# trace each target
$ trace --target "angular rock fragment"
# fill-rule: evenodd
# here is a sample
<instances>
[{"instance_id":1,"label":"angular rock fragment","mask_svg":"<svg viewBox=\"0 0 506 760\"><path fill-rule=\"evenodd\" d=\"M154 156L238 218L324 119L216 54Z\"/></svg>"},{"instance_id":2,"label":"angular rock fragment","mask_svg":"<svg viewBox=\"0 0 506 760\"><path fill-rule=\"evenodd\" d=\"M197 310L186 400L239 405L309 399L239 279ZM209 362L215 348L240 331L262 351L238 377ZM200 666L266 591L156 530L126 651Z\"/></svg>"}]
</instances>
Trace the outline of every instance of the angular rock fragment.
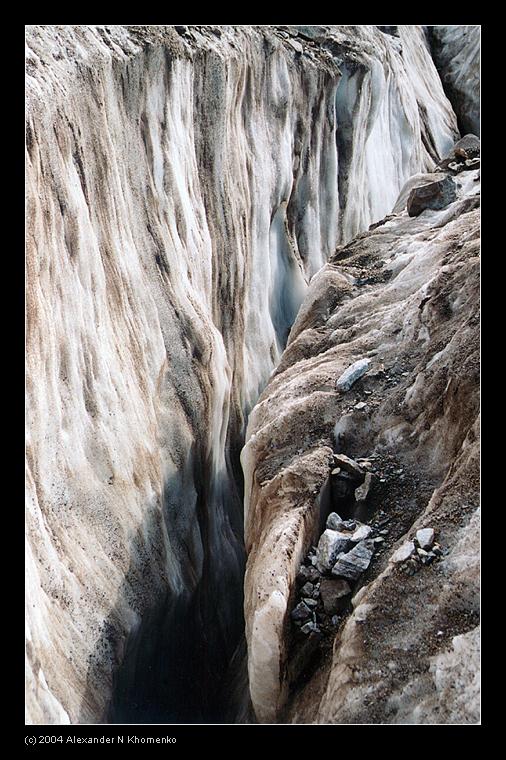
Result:
<instances>
[{"instance_id":1,"label":"angular rock fragment","mask_svg":"<svg viewBox=\"0 0 506 760\"><path fill-rule=\"evenodd\" d=\"M357 479L363 479L364 473L361 467L357 463L357 462L344 454L334 454L334 459L339 468L340 468L350 475Z\"/></svg>"},{"instance_id":2,"label":"angular rock fragment","mask_svg":"<svg viewBox=\"0 0 506 760\"><path fill-rule=\"evenodd\" d=\"M373 482L373 477L372 473L367 472L365 476L364 482L355 490L355 498L357 502L365 502L369 495Z\"/></svg>"},{"instance_id":3,"label":"angular rock fragment","mask_svg":"<svg viewBox=\"0 0 506 760\"><path fill-rule=\"evenodd\" d=\"M413 189L408 197L407 206L408 215L412 217L417 216L427 209L436 210L445 208L451 203L456 200L456 187L454 182L451 177L445 175L438 180Z\"/></svg>"},{"instance_id":4,"label":"angular rock fragment","mask_svg":"<svg viewBox=\"0 0 506 760\"><path fill-rule=\"evenodd\" d=\"M326 529L320 538L318 545L316 557L316 566L321 573L330 571L336 560L338 554L347 550L351 544L350 535L337 531Z\"/></svg>"},{"instance_id":5,"label":"angular rock fragment","mask_svg":"<svg viewBox=\"0 0 506 760\"><path fill-rule=\"evenodd\" d=\"M415 546L413 541L408 540L403 543L396 551L391 558L391 562L396 563L404 562L415 553Z\"/></svg>"},{"instance_id":6,"label":"angular rock fragment","mask_svg":"<svg viewBox=\"0 0 506 760\"><path fill-rule=\"evenodd\" d=\"M351 536L351 541L355 543L359 543L358 542L368 538L372 532L372 528L369 526L364 524L360 524L355 530Z\"/></svg>"},{"instance_id":7,"label":"angular rock fragment","mask_svg":"<svg viewBox=\"0 0 506 760\"><path fill-rule=\"evenodd\" d=\"M300 628L301 632L305 634L309 634L313 632L318 633L320 632L320 630L315 622L311 621L310 621L306 623Z\"/></svg>"},{"instance_id":8,"label":"angular rock fragment","mask_svg":"<svg viewBox=\"0 0 506 760\"><path fill-rule=\"evenodd\" d=\"M427 550L431 548L433 544L434 540L434 530L431 528L425 528L423 529L419 529L416 533L416 539L421 549Z\"/></svg>"},{"instance_id":9,"label":"angular rock fragment","mask_svg":"<svg viewBox=\"0 0 506 760\"><path fill-rule=\"evenodd\" d=\"M335 386L337 391L344 392L348 391L356 381L366 373L369 367L370 363L369 359L364 358L355 362L347 368L337 380Z\"/></svg>"},{"instance_id":10,"label":"angular rock fragment","mask_svg":"<svg viewBox=\"0 0 506 760\"><path fill-rule=\"evenodd\" d=\"M342 611L347 602L347 598L351 593L351 589L347 581L343 579L323 579L321 586L320 591L325 613L329 615L333 615L338 612Z\"/></svg>"},{"instance_id":11,"label":"angular rock fragment","mask_svg":"<svg viewBox=\"0 0 506 760\"><path fill-rule=\"evenodd\" d=\"M466 153L468 158L472 158L476 157L480 155L480 138L473 134L469 133L460 139L455 145L453 151L455 156L457 150L462 151L462 149Z\"/></svg>"},{"instance_id":12,"label":"angular rock fragment","mask_svg":"<svg viewBox=\"0 0 506 760\"><path fill-rule=\"evenodd\" d=\"M300 592L302 596L311 596L313 593L314 589L314 585L310 582L306 582L302 587Z\"/></svg>"},{"instance_id":13,"label":"angular rock fragment","mask_svg":"<svg viewBox=\"0 0 506 760\"><path fill-rule=\"evenodd\" d=\"M308 582L314 583L319 579L319 574L315 567L301 565L299 572L297 576L298 583L304 584Z\"/></svg>"},{"instance_id":14,"label":"angular rock fragment","mask_svg":"<svg viewBox=\"0 0 506 760\"><path fill-rule=\"evenodd\" d=\"M346 554L342 554L338 557L337 561L332 570L332 575L340 577L353 581L357 580L364 571L369 567L373 554L373 546L372 541L362 541L354 547L351 551Z\"/></svg>"},{"instance_id":15,"label":"angular rock fragment","mask_svg":"<svg viewBox=\"0 0 506 760\"><path fill-rule=\"evenodd\" d=\"M317 606L317 601L311 598L304 597L302 601L308 608L313 609Z\"/></svg>"},{"instance_id":16,"label":"angular rock fragment","mask_svg":"<svg viewBox=\"0 0 506 760\"><path fill-rule=\"evenodd\" d=\"M311 617L311 611L307 605L302 602L301 601L294 609L291 613L291 618L294 620L305 620Z\"/></svg>"},{"instance_id":17,"label":"angular rock fragment","mask_svg":"<svg viewBox=\"0 0 506 760\"><path fill-rule=\"evenodd\" d=\"M345 522L337 513L333 512L329 514L326 523L326 528L337 531L343 530L345 527Z\"/></svg>"}]
</instances>

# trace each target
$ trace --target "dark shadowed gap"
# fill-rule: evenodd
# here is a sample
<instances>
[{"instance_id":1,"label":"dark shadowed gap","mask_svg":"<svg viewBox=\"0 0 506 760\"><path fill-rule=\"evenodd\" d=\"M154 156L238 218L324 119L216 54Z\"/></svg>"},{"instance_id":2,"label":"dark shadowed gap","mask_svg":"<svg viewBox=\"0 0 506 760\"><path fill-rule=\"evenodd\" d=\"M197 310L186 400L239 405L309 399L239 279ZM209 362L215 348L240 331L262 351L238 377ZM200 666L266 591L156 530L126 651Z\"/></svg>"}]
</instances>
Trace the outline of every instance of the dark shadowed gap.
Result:
<instances>
[{"instance_id":1,"label":"dark shadowed gap","mask_svg":"<svg viewBox=\"0 0 506 760\"><path fill-rule=\"evenodd\" d=\"M211 463L197 450L193 452L191 460L193 482L197 492L195 510L199 551L202 561L202 572L193 590L166 596L153 608L143 615L140 625L130 634L123 659L114 676L112 695L107 717L109 723L212 723L235 722L247 703L246 652L244 644L243 583L245 561L242 522L243 480L238 458L242 441L237 440L227 450L227 470L219 480L212 473ZM189 545L179 560L190 568L195 562L195 552ZM165 518L169 530L175 530L175 519L167 502ZM169 483L166 490L168 499L182 484Z\"/></svg>"}]
</instances>

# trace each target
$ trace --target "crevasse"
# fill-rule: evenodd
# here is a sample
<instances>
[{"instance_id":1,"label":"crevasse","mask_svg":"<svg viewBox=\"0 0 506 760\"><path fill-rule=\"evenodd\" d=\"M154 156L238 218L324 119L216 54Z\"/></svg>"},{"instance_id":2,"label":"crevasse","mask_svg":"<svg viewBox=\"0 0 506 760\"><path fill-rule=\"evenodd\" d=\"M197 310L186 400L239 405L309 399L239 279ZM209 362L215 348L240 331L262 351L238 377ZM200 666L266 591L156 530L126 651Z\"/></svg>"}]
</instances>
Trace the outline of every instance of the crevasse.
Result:
<instances>
[{"instance_id":1,"label":"crevasse","mask_svg":"<svg viewBox=\"0 0 506 760\"><path fill-rule=\"evenodd\" d=\"M400 42L371 27L335 27L317 42L301 39L298 51L272 27L202 27L183 37L173 27L35 26L27 29L27 718L29 723L100 722L107 717L115 672L115 710L129 703L127 719L220 720L224 708L223 677L242 636L242 576L244 567L241 450L248 415L276 364L308 284L336 246L388 212L404 181L453 143L456 125L419 27L401 27Z\"/></svg>"}]
</instances>

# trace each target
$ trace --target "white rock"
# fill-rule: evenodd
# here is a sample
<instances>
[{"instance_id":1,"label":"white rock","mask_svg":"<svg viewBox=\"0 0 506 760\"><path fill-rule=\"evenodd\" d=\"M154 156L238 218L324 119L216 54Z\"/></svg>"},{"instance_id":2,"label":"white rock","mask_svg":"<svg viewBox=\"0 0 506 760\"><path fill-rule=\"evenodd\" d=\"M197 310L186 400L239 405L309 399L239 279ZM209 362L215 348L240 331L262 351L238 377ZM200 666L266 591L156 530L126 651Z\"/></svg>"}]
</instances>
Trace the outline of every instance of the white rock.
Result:
<instances>
[{"instance_id":1,"label":"white rock","mask_svg":"<svg viewBox=\"0 0 506 760\"><path fill-rule=\"evenodd\" d=\"M356 543L360 541L368 538L372 531L372 529L369 525L361 524L356 528L351 537L351 540Z\"/></svg>"},{"instance_id":2,"label":"white rock","mask_svg":"<svg viewBox=\"0 0 506 760\"><path fill-rule=\"evenodd\" d=\"M346 369L338 379L335 386L337 391L344 392L348 391L356 381L366 373L370 365L370 360L365 358L355 362Z\"/></svg>"},{"instance_id":3,"label":"white rock","mask_svg":"<svg viewBox=\"0 0 506 760\"><path fill-rule=\"evenodd\" d=\"M416 539L421 549L430 549L434 541L434 530L431 528L426 528L422 529L419 529L416 534Z\"/></svg>"},{"instance_id":4,"label":"white rock","mask_svg":"<svg viewBox=\"0 0 506 760\"><path fill-rule=\"evenodd\" d=\"M326 529L320 538L316 554L316 566L321 573L330 571L340 553L346 551L351 544L350 539L350 535L330 529Z\"/></svg>"},{"instance_id":5,"label":"white rock","mask_svg":"<svg viewBox=\"0 0 506 760\"><path fill-rule=\"evenodd\" d=\"M394 563L399 563L404 561L414 554L415 550L415 546L413 541L408 540L402 544L400 548L393 554L390 561Z\"/></svg>"},{"instance_id":6,"label":"white rock","mask_svg":"<svg viewBox=\"0 0 506 760\"><path fill-rule=\"evenodd\" d=\"M328 516L326 524L326 528L336 531L342 530L344 526L344 521L337 513L333 512Z\"/></svg>"}]
</instances>

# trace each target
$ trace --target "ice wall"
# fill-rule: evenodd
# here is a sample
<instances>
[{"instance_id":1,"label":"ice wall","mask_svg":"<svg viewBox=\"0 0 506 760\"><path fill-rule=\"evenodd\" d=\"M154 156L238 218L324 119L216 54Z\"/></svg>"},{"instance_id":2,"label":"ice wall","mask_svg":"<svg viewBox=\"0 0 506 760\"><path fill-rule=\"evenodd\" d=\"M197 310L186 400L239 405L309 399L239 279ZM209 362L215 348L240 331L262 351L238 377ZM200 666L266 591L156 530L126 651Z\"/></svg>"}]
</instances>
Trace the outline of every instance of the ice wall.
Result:
<instances>
[{"instance_id":1,"label":"ice wall","mask_svg":"<svg viewBox=\"0 0 506 760\"><path fill-rule=\"evenodd\" d=\"M441 150L451 142L454 126L448 104L439 94L435 71L427 64L433 86L424 93L427 111L442 109L437 129L419 118L418 96L408 79L414 69L407 49L420 44L420 30L412 26L404 31L405 53L399 53L397 41L373 27L329 29L323 42L299 37L293 28L208 27L34 26L27 29L27 722L101 722L111 695L112 674L125 655L125 640L165 599L165 630L177 630L197 647L188 655L201 662L194 675L212 683L223 670L241 636L243 551L240 453L246 417L277 362L310 277L323 265L338 241L385 213L410 172L423 170L431 159L424 145L426 131ZM355 78L351 70L359 58L362 72Z\"/></svg>"},{"instance_id":2,"label":"ice wall","mask_svg":"<svg viewBox=\"0 0 506 760\"><path fill-rule=\"evenodd\" d=\"M471 133L480 135L480 81L481 77L480 58L481 29L479 25L455 25L453 26L433 26L428 28L428 33L435 62L440 74L446 92L454 108L462 134Z\"/></svg>"}]
</instances>

